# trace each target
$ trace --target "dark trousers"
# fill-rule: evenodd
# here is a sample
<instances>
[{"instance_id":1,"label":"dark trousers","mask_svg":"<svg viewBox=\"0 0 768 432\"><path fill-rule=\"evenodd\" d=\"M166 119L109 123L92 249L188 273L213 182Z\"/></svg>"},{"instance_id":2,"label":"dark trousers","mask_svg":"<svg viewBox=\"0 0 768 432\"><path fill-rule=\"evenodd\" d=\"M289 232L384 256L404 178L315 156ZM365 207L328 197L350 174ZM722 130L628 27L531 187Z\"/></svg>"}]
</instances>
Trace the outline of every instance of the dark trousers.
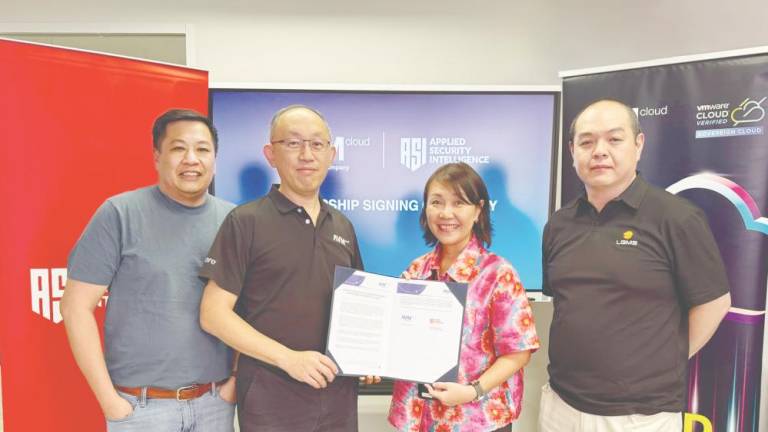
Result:
<instances>
[{"instance_id":1,"label":"dark trousers","mask_svg":"<svg viewBox=\"0 0 768 432\"><path fill-rule=\"evenodd\" d=\"M241 432L358 432L357 404L357 378L337 377L324 389L317 390L304 383L299 382L282 373L265 368L254 368L249 376L238 376L237 383L238 420Z\"/></svg>"}]
</instances>

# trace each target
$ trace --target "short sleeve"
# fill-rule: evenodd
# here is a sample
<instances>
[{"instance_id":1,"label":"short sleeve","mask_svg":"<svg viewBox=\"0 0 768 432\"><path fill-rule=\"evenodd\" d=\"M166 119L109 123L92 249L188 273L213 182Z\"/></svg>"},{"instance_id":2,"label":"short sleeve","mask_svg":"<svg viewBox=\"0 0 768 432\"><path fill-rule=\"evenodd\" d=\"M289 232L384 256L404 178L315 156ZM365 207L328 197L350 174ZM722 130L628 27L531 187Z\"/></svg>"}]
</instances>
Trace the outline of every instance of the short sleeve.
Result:
<instances>
[{"instance_id":1,"label":"short sleeve","mask_svg":"<svg viewBox=\"0 0 768 432\"><path fill-rule=\"evenodd\" d=\"M550 226L548 222L544 228L542 238L542 294L552 297L552 293L548 281L548 274L547 270L548 266L549 246L549 236Z\"/></svg>"},{"instance_id":2,"label":"short sleeve","mask_svg":"<svg viewBox=\"0 0 768 432\"><path fill-rule=\"evenodd\" d=\"M354 249L354 255L352 261L352 268L359 270L364 271L364 265L356 234L352 226Z\"/></svg>"},{"instance_id":3,"label":"short sleeve","mask_svg":"<svg viewBox=\"0 0 768 432\"><path fill-rule=\"evenodd\" d=\"M244 227L238 216L238 212L234 210L228 214L221 226L199 273L200 277L212 280L222 288L236 295L240 294L245 278L250 257L252 235Z\"/></svg>"},{"instance_id":4,"label":"short sleeve","mask_svg":"<svg viewBox=\"0 0 768 432\"><path fill-rule=\"evenodd\" d=\"M119 267L121 259L121 225L119 213L112 203L106 200L97 210L89 222L84 231L69 255L68 260L68 278L87 283L106 286L110 285Z\"/></svg>"},{"instance_id":5,"label":"short sleeve","mask_svg":"<svg viewBox=\"0 0 768 432\"><path fill-rule=\"evenodd\" d=\"M703 212L698 209L684 220L671 224L669 228L670 246L673 254L674 272L678 293L686 306L692 307L709 302L729 292L729 286L725 269L719 250Z\"/></svg>"},{"instance_id":6,"label":"short sleeve","mask_svg":"<svg viewBox=\"0 0 768 432\"><path fill-rule=\"evenodd\" d=\"M532 311L523 286L513 268L508 265L502 265L498 270L490 305L490 318L494 336L493 344L497 356L529 350L533 352L539 348L539 339L536 332Z\"/></svg>"}]
</instances>

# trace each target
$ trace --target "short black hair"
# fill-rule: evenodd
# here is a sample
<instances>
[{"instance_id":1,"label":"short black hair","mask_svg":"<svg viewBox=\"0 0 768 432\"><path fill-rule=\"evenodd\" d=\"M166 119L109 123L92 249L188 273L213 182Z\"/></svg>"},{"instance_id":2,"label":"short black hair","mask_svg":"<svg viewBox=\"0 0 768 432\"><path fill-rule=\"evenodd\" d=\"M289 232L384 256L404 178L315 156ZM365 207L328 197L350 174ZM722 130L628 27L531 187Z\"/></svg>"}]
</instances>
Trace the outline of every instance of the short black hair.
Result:
<instances>
[{"instance_id":1,"label":"short black hair","mask_svg":"<svg viewBox=\"0 0 768 432\"><path fill-rule=\"evenodd\" d=\"M490 216L490 208L489 195L485 183L476 171L468 164L462 162L443 165L434 172L426 182L423 194L423 205L420 217L420 223L427 246L434 246L439 242L429 228L426 213L429 186L434 182L438 182L449 187L452 187L457 196L461 197L468 204L480 206L480 212L477 223L472 228L473 234L487 247L491 246L492 228Z\"/></svg>"},{"instance_id":2,"label":"short black hair","mask_svg":"<svg viewBox=\"0 0 768 432\"><path fill-rule=\"evenodd\" d=\"M573 143L575 136L575 131L576 123L582 114L589 108L599 103L608 102L617 104L623 108L629 117L631 130L635 138L642 132L639 122L638 116L630 106L623 102L615 99L607 98L603 98L592 102L587 105L575 116L570 125L569 132L569 143Z\"/></svg>"},{"instance_id":3,"label":"short black hair","mask_svg":"<svg viewBox=\"0 0 768 432\"><path fill-rule=\"evenodd\" d=\"M215 152L218 152L218 136L217 131L210 119L196 111L188 109L170 109L158 117L155 121L152 130L153 144L154 150L161 151L161 143L165 136L168 124L178 121L196 121L205 124L208 128L211 134Z\"/></svg>"}]
</instances>

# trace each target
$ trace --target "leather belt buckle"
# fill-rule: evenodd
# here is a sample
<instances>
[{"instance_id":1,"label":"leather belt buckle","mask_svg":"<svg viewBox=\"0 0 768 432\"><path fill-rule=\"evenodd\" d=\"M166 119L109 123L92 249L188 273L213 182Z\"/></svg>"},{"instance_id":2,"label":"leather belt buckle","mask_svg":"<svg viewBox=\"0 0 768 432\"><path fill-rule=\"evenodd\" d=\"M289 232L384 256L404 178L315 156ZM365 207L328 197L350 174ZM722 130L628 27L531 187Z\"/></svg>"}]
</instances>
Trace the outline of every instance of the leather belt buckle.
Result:
<instances>
[{"instance_id":1,"label":"leather belt buckle","mask_svg":"<svg viewBox=\"0 0 768 432\"><path fill-rule=\"evenodd\" d=\"M196 384L192 385L181 387L176 390L176 399L177 401L181 401L191 399L195 399L196 395L191 396L193 397L186 398L182 398L181 392L188 390L191 390L197 388L198 386L199 385Z\"/></svg>"}]
</instances>

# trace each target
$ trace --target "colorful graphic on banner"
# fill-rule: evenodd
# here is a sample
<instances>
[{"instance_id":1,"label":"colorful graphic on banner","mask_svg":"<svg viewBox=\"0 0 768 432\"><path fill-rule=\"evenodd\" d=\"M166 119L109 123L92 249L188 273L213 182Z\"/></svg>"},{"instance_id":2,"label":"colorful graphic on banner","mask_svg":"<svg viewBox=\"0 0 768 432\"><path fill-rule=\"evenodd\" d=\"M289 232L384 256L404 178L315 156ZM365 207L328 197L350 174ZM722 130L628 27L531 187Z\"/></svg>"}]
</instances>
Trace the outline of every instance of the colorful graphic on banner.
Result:
<instances>
[{"instance_id":1,"label":"colorful graphic on banner","mask_svg":"<svg viewBox=\"0 0 768 432\"><path fill-rule=\"evenodd\" d=\"M541 290L541 233L549 214L552 152L557 93L440 93L219 90L214 88L211 92L211 113L220 133L222 142L215 185L217 195L234 202L241 203L262 196L277 178L262 156L261 149L268 140L270 119L278 109L293 104L306 104L321 111L330 123L337 156L321 192L327 203L346 213L355 225L367 271L398 276L412 259L426 251L419 223L424 183L434 170L445 163L463 161L473 166L488 184L495 233L491 249L509 260L517 269L526 288L531 291Z\"/></svg>"},{"instance_id":2,"label":"colorful graphic on banner","mask_svg":"<svg viewBox=\"0 0 768 432\"><path fill-rule=\"evenodd\" d=\"M696 424L705 425L709 422L715 432L753 432L758 430L768 267L768 139L765 133L768 90L768 54L745 57L711 60L565 78L563 86L563 110L564 138L571 121L584 106L600 98L618 99L632 106L638 115L646 139L639 170L646 180L692 201L705 211L728 272L733 306L711 341L690 361L689 368L688 411L698 414ZM563 204L574 198L581 192L581 184L572 168L572 161L565 141L562 166Z\"/></svg>"},{"instance_id":3,"label":"colorful graphic on banner","mask_svg":"<svg viewBox=\"0 0 768 432\"><path fill-rule=\"evenodd\" d=\"M6 204L0 218L0 238L4 239L0 253L0 360L2 367L3 422L5 431L97 431L105 429L105 420L70 352L61 318L59 303L66 281L66 264L68 253L97 207L110 195L156 182L156 175L152 156L151 129L155 116L170 107L187 107L207 112L207 73L183 68L37 45L0 40L0 95L0 129L3 133L2 158L5 163L0 192ZM97 318L101 324L104 308L98 307Z\"/></svg>"}]
</instances>

